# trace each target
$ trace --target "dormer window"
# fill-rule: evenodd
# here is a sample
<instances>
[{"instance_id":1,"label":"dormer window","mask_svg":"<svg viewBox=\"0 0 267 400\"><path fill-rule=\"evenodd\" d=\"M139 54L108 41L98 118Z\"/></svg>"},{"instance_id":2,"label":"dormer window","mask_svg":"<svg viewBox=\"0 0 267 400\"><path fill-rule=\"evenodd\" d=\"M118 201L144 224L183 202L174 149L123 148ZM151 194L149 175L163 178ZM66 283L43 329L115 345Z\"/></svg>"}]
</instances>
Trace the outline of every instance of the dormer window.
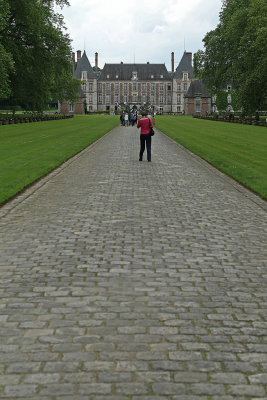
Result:
<instances>
[{"instance_id":1,"label":"dormer window","mask_svg":"<svg viewBox=\"0 0 267 400\"><path fill-rule=\"evenodd\" d=\"M111 78L110 77L109 73L107 76L107 79Z\"/></svg>"},{"instance_id":2,"label":"dormer window","mask_svg":"<svg viewBox=\"0 0 267 400\"><path fill-rule=\"evenodd\" d=\"M119 76L117 75L119 74L116 74L116 78L117 80Z\"/></svg>"},{"instance_id":3,"label":"dormer window","mask_svg":"<svg viewBox=\"0 0 267 400\"><path fill-rule=\"evenodd\" d=\"M154 75L151 75L151 79L154 79Z\"/></svg>"},{"instance_id":4,"label":"dormer window","mask_svg":"<svg viewBox=\"0 0 267 400\"><path fill-rule=\"evenodd\" d=\"M82 78L81 79L85 81L86 79L87 81L87 71L82 71Z\"/></svg>"},{"instance_id":5,"label":"dormer window","mask_svg":"<svg viewBox=\"0 0 267 400\"><path fill-rule=\"evenodd\" d=\"M183 73L183 80L187 81L188 79L188 73Z\"/></svg>"},{"instance_id":6,"label":"dormer window","mask_svg":"<svg viewBox=\"0 0 267 400\"><path fill-rule=\"evenodd\" d=\"M132 80L137 80L138 79L137 76L137 71L132 71Z\"/></svg>"},{"instance_id":7,"label":"dormer window","mask_svg":"<svg viewBox=\"0 0 267 400\"><path fill-rule=\"evenodd\" d=\"M160 75L160 78L163 79L163 75Z\"/></svg>"}]
</instances>

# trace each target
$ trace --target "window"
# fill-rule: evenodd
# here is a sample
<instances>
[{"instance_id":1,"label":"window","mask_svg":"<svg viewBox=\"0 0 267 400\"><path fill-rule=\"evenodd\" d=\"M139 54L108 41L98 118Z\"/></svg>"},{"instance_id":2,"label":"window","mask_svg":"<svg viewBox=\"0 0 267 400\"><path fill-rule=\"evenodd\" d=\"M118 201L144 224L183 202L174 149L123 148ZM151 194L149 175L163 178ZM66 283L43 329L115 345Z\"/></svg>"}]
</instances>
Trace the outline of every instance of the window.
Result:
<instances>
[{"instance_id":1,"label":"window","mask_svg":"<svg viewBox=\"0 0 267 400\"><path fill-rule=\"evenodd\" d=\"M124 91L127 91L128 89L128 83L124 83Z\"/></svg>"},{"instance_id":2,"label":"window","mask_svg":"<svg viewBox=\"0 0 267 400\"><path fill-rule=\"evenodd\" d=\"M133 94L133 102L137 102L137 94Z\"/></svg>"},{"instance_id":3,"label":"window","mask_svg":"<svg viewBox=\"0 0 267 400\"><path fill-rule=\"evenodd\" d=\"M110 104L110 96L108 93L106 96L106 104Z\"/></svg>"},{"instance_id":4,"label":"window","mask_svg":"<svg viewBox=\"0 0 267 400\"><path fill-rule=\"evenodd\" d=\"M98 95L98 103L101 104L102 104L102 95L100 92Z\"/></svg>"},{"instance_id":5,"label":"window","mask_svg":"<svg viewBox=\"0 0 267 400\"><path fill-rule=\"evenodd\" d=\"M187 83L184 83L183 86L184 91L187 91Z\"/></svg>"},{"instance_id":6,"label":"window","mask_svg":"<svg viewBox=\"0 0 267 400\"><path fill-rule=\"evenodd\" d=\"M142 98L142 102L145 103L146 103L146 95L143 95Z\"/></svg>"},{"instance_id":7,"label":"window","mask_svg":"<svg viewBox=\"0 0 267 400\"><path fill-rule=\"evenodd\" d=\"M128 95L126 95L128 94L124 95L124 103L127 103L128 101Z\"/></svg>"},{"instance_id":8,"label":"window","mask_svg":"<svg viewBox=\"0 0 267 400\"><path fill-rule=\"evenodd\" d=\"M101 91L102 89L102 83L98 83L98 90Z\"/></svg>"},{"instance_id":9,"label":"window","mask_svg":"<svg viewBox=\"0 0 267 400\"><path fill-rule=\"evenodd\" d=\"M69 112L73 112L73 104L71 103L69 103Z\"/></svg>"},{"instance_id":10,"label":"window","mask_svg":"<svg viewBox=\"0 0 267 400\"><path fill-rule=\"evenodd\" d=\"M177 106L177 112L181 112L181 106Z\"/></svg>"},{"instance_id":11,"label":"window","mask_svg":"<svg viewBox=\"0 0 267 400\"><path fill-rule=\"evenodd\" d=\"M89 111L92 111L93 109L93 107L91 106L89 106Z\"/></svg>"},{"instance_id":12,"label":"window","mask_svg":"<svg viewBox=\"0 0 267 400\"><path fill-rule=\"evenodd\" d=\"M82 90L85 91L86 91L86 83L83 83L82 86Z\"/></svg>"},{"instance_id":13,"label":"window","mask_svg":"<svg viewBox=\"0 0 267 400\"><path fill-rule=\"evenodd\" d=\"M162 104L164 101L164 97L161 93L160 98L160 103Z\"/></svg>"},{"instance_id":14,"label":"window","mask_svg":"<svg viewBox=\"0 0 267 400\"><path fill-rule=\"evenodd\" d=\"M227 86L227 90L231 90L232 89L232 85L228 84Z\"/></svg>"},{"instance_id":15,"label":"window","mask_svg":"<svg viewBox=\"0 0 267 400\"><path fill-rule=\"evenodd\" d=\"M151 103L154 104L155 102L155 96L153 95L151 95Z\"/></svg>"},{"instance_id":16,"label":"window","mask_svg":"<svg viewBox=\"0 0 267 400\"><path fill-rule=\"evenodd\" d=\"M171 89L171 84L168 84L167 88L169 92Z\"/></svg>"},{"instance_id":17,"label":"window","mask_svg":"<svg viewBox=\"0 0 267 400\"><path fill-rule=\"evenodd\" d=\"M153 82L151 85L151 91L154 91L155 89L155 84Z\"/></svg>"},{"instance_id":18,"label":"window","mask_svg":"<svg viewBox=\"0 0 267 400\"><path fill-rule=\"evenodd\" d=\"M132 80L137 80L137 73L138 72L134 71L132 73Z\"/></svg>"},{"instance_id":19,"label":"window","mask_svg":"<svg viewBox=\"0 0 267 400\"><path fill-rule=\"evenodd\" d=\"M115 103L118 103L119 101L119 95L117 94L115 94Z\"/></svg>"},{"instance_id":20,"label":"window","mask_svg":"<svg viewBox=\"0 0 267 400\"><path fill-rule=\"evenodd\" d=\"M111 78L110 77L109 73L107 76L107 79Z\"/></svg>"},{"instance_id":21,"label":"window","mask_svg":"<svg viewBox=\"0 0 267 400\"><path fill-rule=\"evenodd\" d=\"M200 112L200 101L197 101L196 103L195 110L196 112Z\"/></svg>"},{"instance_id":22,"label":"window","mask_svg":"<svg viewBox=\"0 0 267 400\"><path fill-rule=\"evenodd\" d=\"M177 90L180 91L181 91L181 84L179 83L177 83Z\"/></svg>"},{"instance_id":23,"label":"window","mask_svg":"<svg viewBox=\"0 0 267 400\"><path fill-rule=\"evenodd\" d=\"M115 91L118 92L119 90L119 83L115 83Z\"/></svg>"},{"instance_id":24,"label":"window","mask_svg":"<svg viewBox=\"0 0 267 400\"><path fill-rule=\"evenodd\" d=\"M110 92L110 83L106 83L106 91L109 92Z\"/></svg>"},{"instance_id":25,"label":"window","mask_svg":"<svg viewBox=\"0 0 267 400\"><path fill-rule=\"evenodd\" d=\"M142 91L146 91L146 84L144 82L142 85Z\"/></svg>"},{"instance_id":26,"label":"window","mask_svg":"<svg viewBox=\"0 0 267 400\"><path fill-rule=\"evenodd\" d=\"M151 79L154 79L154 75L151 75Z\"/></svg>"},{"instance_id":27,"label":"window","mask_svg":"<svg viewBox=\"0 0 267 400\"><path fill-rule=\"evenodd\" d=\"M92 101L93 99L93 95L91 94L89 94L88 99L89 103L90 103L94 102Z\"/></svg>"},{"instance_id":28,"label":"window","mask_svg":"<svg viewBox=\"0 0 267 400\"><path fill-rule=\"evenodd\" d=\"M163 79L163 75L160 75L160 78Z\"/></svg>"},{"instance_id":29,"label":"window","mask_svg":"<svg viewBox=\"0 0 267 400\"><path fill-rule=\"evenodd\" d=\"M183 80L188 80L188 73L183 73Z\"/></svg>"},{"instance_id":30,"label":"window","mask_svg":"<svg viewBox=\"0 0 267 400\"><path fill-rule=\"evenodd\" d=\"M87 80L87 71L82 71L82 80Z\"/></svg>"},{"instance_id":31,"label":"window","mask_svg":"<svg viewBox=\"0 0 267 400\"><path fill-rule=\"evenodd\" d=\"M133 83L133 91L136 91L137 89L137 87L136 83Z\"/></svg>"},{"instance_id":32,"label":"window","mask_svg":"<svg viewBox=\"0 0 267 400\"><path fill-rule=\"evenodd\" d=\"M164 84L162 82L160 85L160 89L161 91L164 90Z\"/></svg>"},{"instance_id":33,"label":"window","mask_svg":"<svg viewBox=\"0 0 267 400\"><path fill-rule=\"evenodd\" d=\"M117 80L119 76L116 74L116 78Z\"/></svg>"},{"instance_id":34,"label":"window","mask_svg":"<svg viewBox=\"0 0 267 400\"><path fill-rule=\"evenodd\" d=\"M172 95L168 94L168 104L171 104L171 96Z\"/></svg>"},{"instance_id":35,"label":"window","mask_svg":"<svg viewBox=\"0 0 267 400\"><path fill-rule=\"evenodd\" d=\"M177 94L177 103L179 104L181 101L181 95L179 94Z\"/></svg>"},{"instance_id":36,"label":"window","mask_svg":"<svg viewBox=\"0 0 267 400\"><path fill-rule=\"evenodd\" d=\"M93 84L91 81L89 84L89 91L92 91L93 89Z\"/></svg>"}]
</instances>

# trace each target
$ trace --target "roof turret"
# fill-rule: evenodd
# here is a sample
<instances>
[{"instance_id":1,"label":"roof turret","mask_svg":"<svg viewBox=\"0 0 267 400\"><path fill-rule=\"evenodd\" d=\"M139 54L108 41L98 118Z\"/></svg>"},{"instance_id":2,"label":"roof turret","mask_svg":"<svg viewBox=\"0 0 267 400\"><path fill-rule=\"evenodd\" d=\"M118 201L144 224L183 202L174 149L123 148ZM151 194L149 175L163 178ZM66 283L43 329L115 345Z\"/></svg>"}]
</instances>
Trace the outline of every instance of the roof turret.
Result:
<instances>
[{"instance_id":1,"label":"roof turret","mask_svg":"<svg viewBox=\"0 0 267 400\"><path fill-rule=\"evenodd\" d=\"M194 77L193 69L191 61L191 58L192 54L190 53L184 52L184 53L180 62L174 74L174 78L178 79L182 79L183 77L183 72L187 72L188 73L188 77L189 79L193 79Z\"/></svg>"},{"instance_id":2,"label":"roof turret","mask_svg":"<svg viewBox=\"0 0 267 400\"><path fill-rule=\"evenodd\" d=\"M75 78L80 79L82 78L82 72L86 71L87 73L87 78L91 78L96 79L97 75L94 71L89 61L85 51L84 52L81 58L77 61L77 65L73 75Z\"/></svg>"}]
</instances>

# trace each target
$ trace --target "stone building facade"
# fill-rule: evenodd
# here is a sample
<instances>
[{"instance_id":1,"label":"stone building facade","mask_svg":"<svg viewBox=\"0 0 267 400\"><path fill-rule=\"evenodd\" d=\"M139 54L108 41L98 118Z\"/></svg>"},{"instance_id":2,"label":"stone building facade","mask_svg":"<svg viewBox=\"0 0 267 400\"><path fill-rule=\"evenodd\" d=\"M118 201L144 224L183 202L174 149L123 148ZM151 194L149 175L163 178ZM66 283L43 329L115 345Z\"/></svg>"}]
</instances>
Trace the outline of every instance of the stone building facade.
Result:
<instances>
[{"instance_id":1,"label":"stone building facade","mask_svg":"<svg viewBox=\"0 0 267 400\"><path fill-rule=\"evenodd\" d=\"M64 113L105 112L115 113L127 107L134 110L139 110L144 107L152 112L164 114L168 113L179 114L192 115L196 113L203 113L210 112L210 96L203 87L201 81L197 80L194 76L192 65L192 54L185 51L176 69L174 69L174 52L171 56L172 71L168 71L165 64L152 64L148 62L144 64L126 64L122 62L118 64L110 64L106 63L102 71L96 72L98 68L98 54L96 53L95 64L96 62L96 71L92 68L85 51L81 57L81 52L78 51L73 73L74 77L81 80L80 100L74 105L67 102L60 103L60 112Z\"/></svg>"}]
</instances>

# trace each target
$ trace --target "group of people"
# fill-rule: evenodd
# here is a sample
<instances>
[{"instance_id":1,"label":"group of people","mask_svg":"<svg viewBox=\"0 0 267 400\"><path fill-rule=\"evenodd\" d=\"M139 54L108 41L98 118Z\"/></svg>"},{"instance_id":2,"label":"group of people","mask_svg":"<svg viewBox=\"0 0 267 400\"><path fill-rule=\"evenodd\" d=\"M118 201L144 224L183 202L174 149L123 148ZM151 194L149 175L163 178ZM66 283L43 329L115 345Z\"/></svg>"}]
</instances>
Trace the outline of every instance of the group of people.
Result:
<instances>
[{"instance_id":1,"label":"group of people","mask_svg":"<svg viewBox=\"0 0 267 400\"><path fill-rule=\"evenodd\" d=\"M120 122L122 126L130 126L128 125L134 126L137 122L137 114L129 113L131 114L125 113L120 115Z\"/></svg>"}]
</instances>

